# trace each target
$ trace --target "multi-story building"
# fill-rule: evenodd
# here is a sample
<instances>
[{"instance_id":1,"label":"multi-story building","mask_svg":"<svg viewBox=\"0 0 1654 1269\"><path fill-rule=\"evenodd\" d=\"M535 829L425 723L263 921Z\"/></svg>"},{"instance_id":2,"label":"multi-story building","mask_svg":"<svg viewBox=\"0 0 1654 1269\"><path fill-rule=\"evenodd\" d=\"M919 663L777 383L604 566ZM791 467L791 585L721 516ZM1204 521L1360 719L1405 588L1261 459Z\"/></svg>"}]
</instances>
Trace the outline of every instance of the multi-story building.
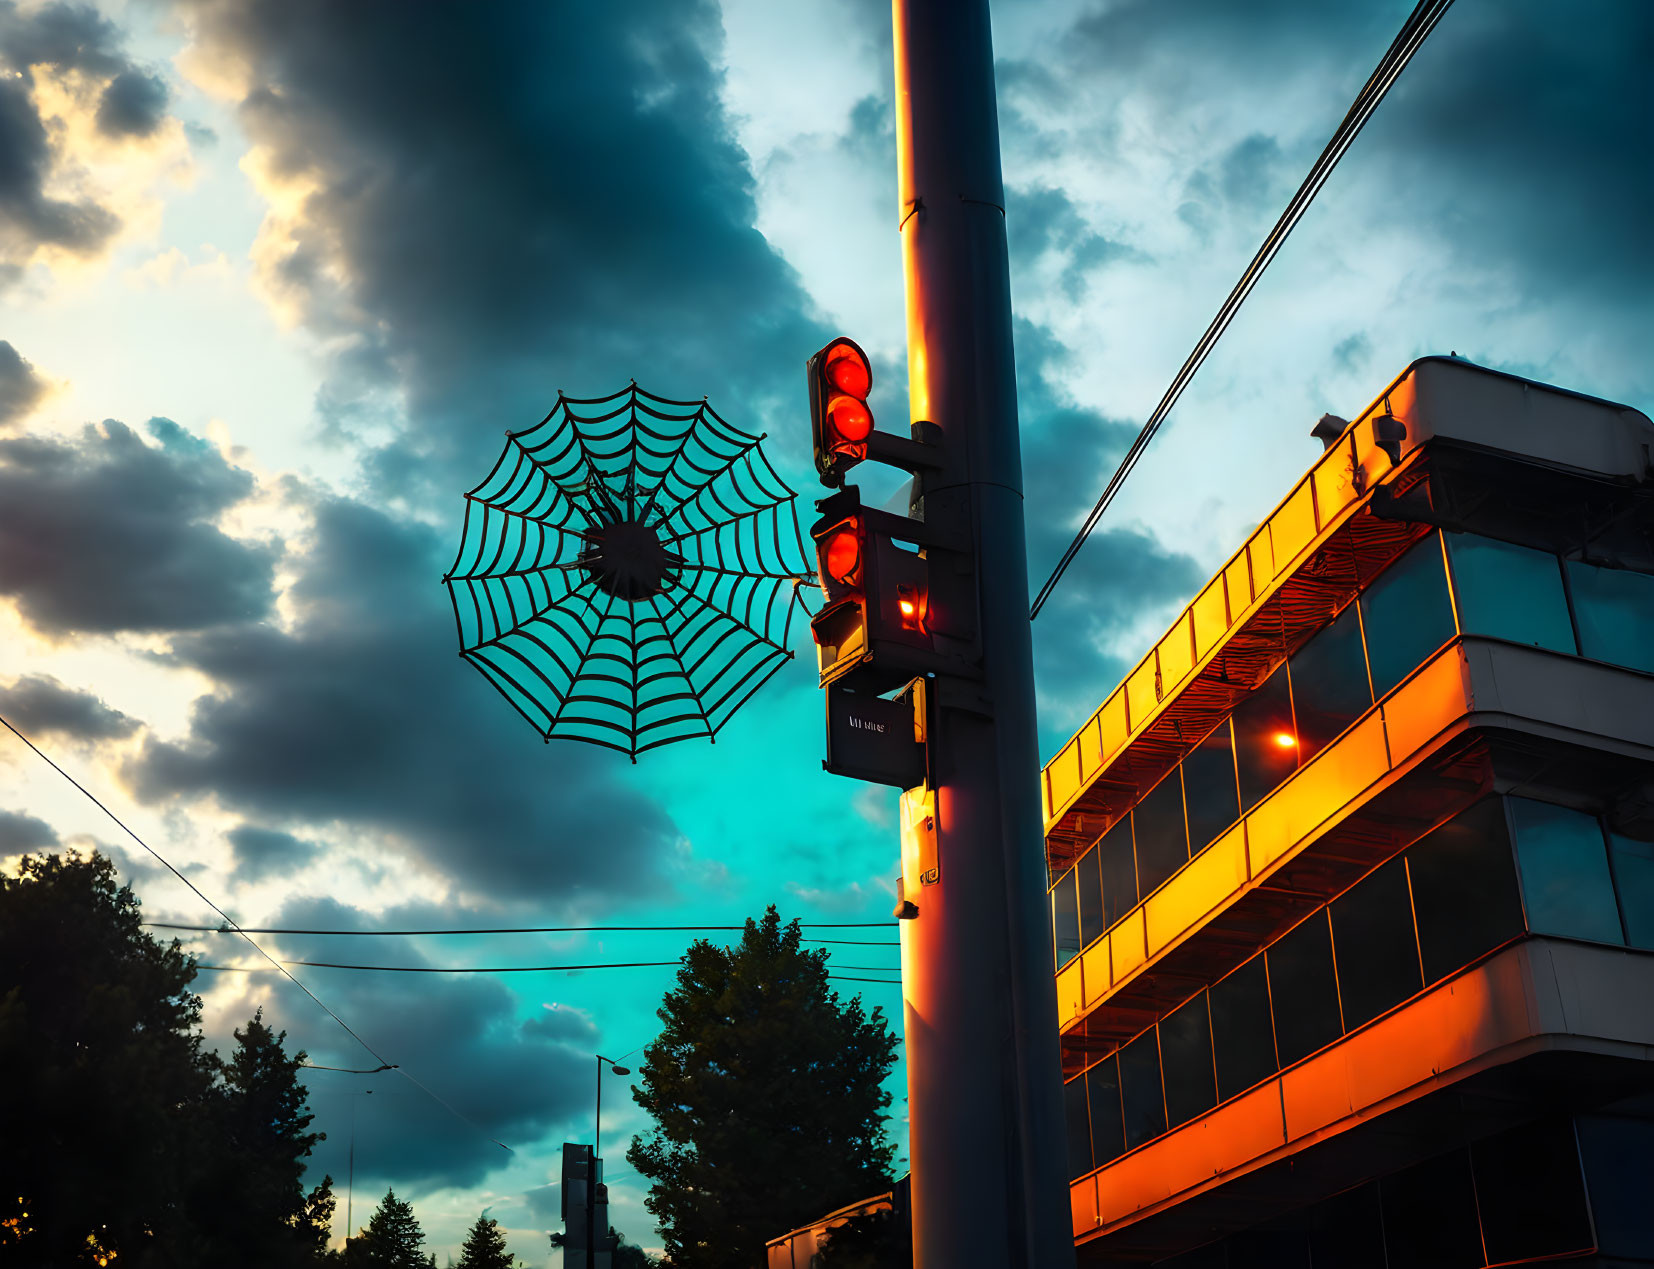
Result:
<instances>
[{"instance_id":1,"label":"multi-story building","mask_svg":"<svg viewBox=\"0 0 1654 1269\"><path fill-rule=\"evenodd\" d=\"M1654 1261L1654 424L1635 410L1444 357L1415 362L1353 424L1322 420L1325 453L1044 772L1058 992L1067 1094L1073 1229L1081 1264L1460 1269L1558 1258L1613 1266Z\"/></svg>"}]
</instances>

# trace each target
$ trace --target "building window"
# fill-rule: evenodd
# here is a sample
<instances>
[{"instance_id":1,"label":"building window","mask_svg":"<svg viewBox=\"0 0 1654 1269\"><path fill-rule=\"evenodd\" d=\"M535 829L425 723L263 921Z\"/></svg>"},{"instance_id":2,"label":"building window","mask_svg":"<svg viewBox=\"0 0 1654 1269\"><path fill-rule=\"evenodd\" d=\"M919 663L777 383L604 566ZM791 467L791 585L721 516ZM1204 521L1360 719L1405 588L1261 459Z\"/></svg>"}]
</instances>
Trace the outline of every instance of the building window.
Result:
<instances>
[{"instance_id":1,"label":"building window","mask_svg":"<svg viewBox=\"0 0 1654 1269\"><path fill-rule=\"evenodd\" d=\"M1414 844L1406 853L1425 982L1430 985L1523 932L1522 911L1501 800L1490 796Z\"/></svg>"},{"instance_id":2,"label":"building window","mask_svg":"<svg viewBox=\"0 0 1654 1269\"><path fill-rule=\"evenodd\" d=\"M1138 899L1130 815L1122 817L1101 839L1096 847L1102 879L1104 915L1103 920L1105 929L1114 925L1134 907Z\"/></svg>"},{"instance_id":3,"label":"building window","mask_svg":"<svg viewBox=\"0 0 1654 1269\"><path fill-rule=\"evenodd\" d=\"M1191 856L1200 852L1238 819L1240 812L1229 723L1227 718L1184 757L1182 767Z\"/></svg>"},{"instance_id":4,"label":"building window","mask_svg":"<svg viewBox=\"0 0 1654 1269\"><path fill-rule=\"evenodd\" d=\"M1601 827L1594 817L1567 808L1524 798L1507 798L1515 831L1516 851L1529 928L1534 932L1616 944L1624 943Z\"/></svg>"},{"instance_id":5,"label":"building window","mask_svg":"<svg viewBox=\"0 0 1654 1269\"><path fill-rule=\"evenodd\" d=\"M1093 1169L1085 1081L1081 1076L1064 1085L1064 1103L1069 1177L1074 1179Z\"/></svg>"},{"instance_id":6,"label":"building window","mask_svg":"<svg viewBox=\"0 0 1654 1269\"><path fill-rule=\"evenodd\" d=\"M1479 1269L1484 1263L1468 1151L1460 1149L1416 1165L1383 1179L1380 1186L1389 1269Z\"/></svg>"},{"instance_id":7,"label":"building window","mask_svg":"<svg viewBox=\"0 0 1654 1269\"><path fill-rule=\"evenodd\" d=\"M1460 625L1465 633L1496 637L1569 654L1577 651L1558 559L1554 554L1471 534L1455 533L1446 535L1459 608Z\"/></svg>"},{"instance_id":8,"label":"building window","mask_svg":"<svg viewBox=\"0 0 1654 1269\"><path fill-rule=\"evenodd\" d=\"M1377 869L1330 905L1339 986L1345 1029L1353 1029L1368 1022L1422 989L1405 862L1398 857Z\"/></svg>"},{"instance_id":9,"label":"building window","mask_svg":"<svg viewBox=\"0 0 1654 1269\"><path fill-rule=\"evenodd\" d=\"M1218 1094L1220 1099L1227 1099L1277 1073L1277 1066L1270 1010L1269 989L1264 957L1261 953L1209 988L1209 996Z\"/></svg>"},{"instance_id":10,"label":"building window","mask_svg":"<svg viewBox=\"0 0 1654 1269\"><path fill-rule=\"evenodd\" d=\"M1145 897L1160 886L1188 861L1189 853L1185 827L1181 775L1176 768L1139 802L1133 812L1137 859L1137 878L1140 894Z\"/></svg>"},{"instance_id":11,"label":"building window","mask_svg":"<svg viewBox=\"0 0 1654 1269\"><path fill-rule=\"evenodd\" d=\"M1103 1166L1118 1157L1125 1150L1118 1057L1111 1056L1089 1068L1085 1076L1091 1125L1094 1166Z\"/></svg>"},{"instance_id":12,"label":"building window","mask_svg":"<svg viewBox=\"0 0 1654 1269\"><path fill-rule=\"evenodd\" d=\"M1654 600L1654 576L1568 560L1566 566L1582 656L1647 672L1654 672Z\"/></svg>"},{"instance_id":13,"label":"building window","mask_svg":"<svg viewBox=\"0 0 1654 1269\"><path fill-rule=\"evenodd\" d=\"M1610 832L1609 837L1612 870L1628 941L1631 946L1654 951L1654 843L1633 838L1617 832Z\"/></svg>"},{"instance_id":14,"label":"building window","mask_svg":"<svg viewBox=\"0 0 1654 1269\"><path fill-rule=\"evenodd\" d=\"M1439 541L1434 532L1416 544L1378 576L1360 598L1374 695L1382 697L1456 634Z\"/></svg>"},{"instance_id":15,"label":"building window","mask_svg":"<svg viewBox=\"0 0 1654 1269\"><path fill-rule=\"evenodd\" d=\"M1336 979L1327 916L1323 908L1270 947L1267 952L1275 1035L1281 1067L1287 1067L1342 1035Z\"/></svg>"},{"instance_id":16,"label":"building window","mask_svg":"<svg viewBox=\"0 0 1654 1269\"><path fill-rule=\"evenodd\" d=\"M1248 811L1296 770L1298 763L1298 746L1292 715L1288 671L1283 663L1234 710L1232 715L1240 797L1243 811Z\"/></svg>"},{"instance_id":17,"label":"building window","mask_svg":"<svg viewBox=\"0 0 1654 1269\"><path fill-rule=\"evenodd\" d=\"M1213 1049L1206 994L1202 992L1163 1019L1159 1025L1168 1128L1174 1128L1211 1109L1217 1102L1213 1066Z\"/></svg>"},{"instance_id":18,"label":"building window","mask_svg":"<svg viewBox=\"0 0 1654 1269\"><path fill-rule=\"evenodd\" d=\"M1552 1118L1510 1130L1478 1142L1471 1147L1472 1166L1487 1261L1491 1264L1519 1262L1592 1249L1593 1240L1572 1122L1566 1118Z\"/></svg>"},{"instance_id":19,"label":"building window","mask_svg":"<svg viewBox=\"0 0 1654 1269\"><path fill-rule=\"evenodd\" d=\"M1063 968L1080 950L1080 935L1075 878L1075 870L1071 869L1060 878L1052 892L1052 905L1056 963L1058 969Z\"/></svg>"},{"instance_id":20,"label":"building window","mask_svg":"<svg viewBox=\"0 0 1654 1269\"><path fill-rule=\"evenodd\" d=\"M1123 1111L1125 1147L1131 1149L1165 1132L1166 1124L1156 1028L1152 1028L1124 1047L1118 1055Z\"/></svg>"},{"instance_id":21,"label":"building window","mask_svg":"<svg viewBox=\"0 0 1654 1269\"><path fill-rule=\"evenodd\" d=\"M1654 1188L1654 1120L1591 1114L1577 1119L1578 1139L1600 1253L1605 1257L1622 1257L1628 1260L1654 1260L1654 1220L1649 1219Z\"/></svg>"},{"instance_id":22,"label":"building window","mask_svg":"<svg viewBox=\"0 0 1654 1269\"><path fill-rule=\"evenodd\" d=\"M1351 603L1332 624L1315 636L1291 658L1289 665L1299 761L1304 762L1333 739L1372 705L1357 605Z\"/></svg>"},{"instance_id":23,"label":"building window","mask_svg":"<svg viewBox=\"0 0 1654 1269\"><path fill-rule=\"evenodd\" d=\"M1084 854L1075 866L1079 923L1079 943L1082 948L1087 946L1105 931L1103 909L1100 853L1095 846Z\"/></svg>"}]
</instances>

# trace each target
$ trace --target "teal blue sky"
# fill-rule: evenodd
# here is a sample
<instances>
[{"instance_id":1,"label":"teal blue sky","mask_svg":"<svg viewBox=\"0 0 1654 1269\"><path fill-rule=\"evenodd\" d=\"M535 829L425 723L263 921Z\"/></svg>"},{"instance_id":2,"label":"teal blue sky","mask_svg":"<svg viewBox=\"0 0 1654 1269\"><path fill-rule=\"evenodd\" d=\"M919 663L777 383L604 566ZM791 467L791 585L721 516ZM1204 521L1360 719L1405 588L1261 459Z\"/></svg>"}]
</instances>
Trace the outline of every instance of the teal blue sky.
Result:
<instances>
[{"instance_id":1,"label":"teal blue sky","mask_svg":"<svg viewBox=\"0 0 1654 1269\"><path fill-rule=\"evenodd\" d=\"M636 381L668 398L708 398L812 498L803 360L835 332L854 335L876 358L875 414L886 427L907 422L887 8L873 0L620 0L616 4L444 6L287 0L111 0L97 8L0 1L0 708L244 924L331 927L736 923L771 903L807 922L883 921L893 905L894 796L823 774L821 708L802 626L798 655L718 736L641 759L541 741L458 656L441 578L456 546L463 494L493 465L504 432L538 422L562 391L596 397ZM1647 79L1654 15L1640 0L1582 0L1563 25L1543 0L1459 0L1356 144L1192 388L1035 629L1042 751L1051 754L1319 451L1308 430L1323 411L1352 415L1415 356L1443 352L1652 409L1654 123ZM1049 566L1410 8L1397 0L1002 0L994 8L1032 561L1037 580ZM670 969L503 976L367 975L312 968L304 979L373 1043L461 1113L458 1117L397 1075L312 1074L323 1170L342 1183L355 1099L357 1224L389 1183L412 1198L441 1259L487 1207L531 1265L550 1261L558 1144L590 1138L595 1049L619 1057L649 1041ZM20 746L1 747L0 867L31 849L96 846L114 854L153 919L207 924L212 915ZM266 946L291 958L441 965L673 960L687 933L425 940L271 937ZM292 987L251 972L202 974L209 1037L219 1043L259 1005L321 1064L375 1065ZM648 1246L655 1237L621 1147L644 1124L618 1081L605 1087L605 1138L618 1226ZM894 947L834 946L835 965L895 967ZM211 935L195 943L210 964L253 967L248 949ZM902 1154L904 1073L896 1072L891 1127ZM896 989L841 983L890 1011Z\"/></svg>"}]
</instances>

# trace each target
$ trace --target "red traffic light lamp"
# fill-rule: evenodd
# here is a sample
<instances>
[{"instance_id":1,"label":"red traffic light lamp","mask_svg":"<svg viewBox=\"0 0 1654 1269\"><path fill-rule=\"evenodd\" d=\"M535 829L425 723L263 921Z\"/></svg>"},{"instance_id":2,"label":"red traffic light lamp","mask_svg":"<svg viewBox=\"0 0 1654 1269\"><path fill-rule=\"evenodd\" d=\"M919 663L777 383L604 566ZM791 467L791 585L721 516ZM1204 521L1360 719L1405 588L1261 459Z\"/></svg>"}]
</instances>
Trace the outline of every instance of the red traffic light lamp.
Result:
<instances>
[{"instance_id":1,"label":"red traffic light lamp","mask_svg":"<svg viewBox=\"0 0 1654 1269\"><path fill-rule=\"evenodd\" d=\"M866 401L872 386L871 364L862 347L846 337L837 337L811 357L807 367L815 460L822 482L835 486L843 484L844 472L868 456L867 442L874 429L873 415Z\"/></svg>"}]
</instances>

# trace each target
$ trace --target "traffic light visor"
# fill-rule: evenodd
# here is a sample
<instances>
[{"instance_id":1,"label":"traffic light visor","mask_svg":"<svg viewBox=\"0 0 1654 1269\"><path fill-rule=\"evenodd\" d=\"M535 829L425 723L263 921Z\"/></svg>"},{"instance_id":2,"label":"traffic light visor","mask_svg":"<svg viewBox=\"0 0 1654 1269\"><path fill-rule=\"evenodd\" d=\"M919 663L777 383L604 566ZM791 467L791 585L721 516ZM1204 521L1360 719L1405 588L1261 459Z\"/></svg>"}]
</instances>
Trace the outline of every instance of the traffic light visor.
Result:
<instances>
[{"instance_id":1,"label":"traffic light visor","mask_svg":"<svg viewBox=\"0 0 1654 1269\"><path fill-rule=\"evenodd\" d=\"M864 355L853 345L847 342L840 342L833 345L826 355L824 373L830 385L838 391L864 401L870 392L871 384L871 369Z\"/></svg>"}]
</instances>

